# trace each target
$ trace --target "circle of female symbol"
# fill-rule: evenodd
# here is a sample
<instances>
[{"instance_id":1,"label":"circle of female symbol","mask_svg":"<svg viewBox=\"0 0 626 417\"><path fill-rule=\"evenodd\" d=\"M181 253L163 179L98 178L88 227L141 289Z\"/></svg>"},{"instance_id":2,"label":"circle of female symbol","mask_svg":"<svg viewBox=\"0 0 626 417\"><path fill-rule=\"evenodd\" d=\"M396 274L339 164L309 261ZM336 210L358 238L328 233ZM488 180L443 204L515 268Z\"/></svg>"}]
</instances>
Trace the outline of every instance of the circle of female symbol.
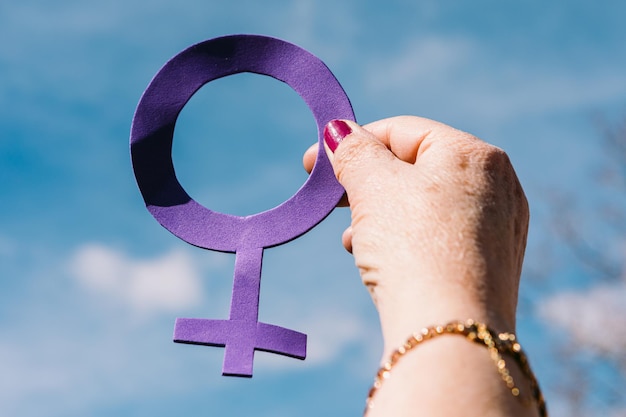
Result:
<instances>
[{"instance_id":1,"label":"circle of female symbol","mask_svg":"<svg viewBox=\"0 0 626 417\"><path fill-rule=\"evenodd\" d=\"M148 210L162 226L184 241L205 249L236 253L233 289L229 320L217 320L178 318L175 325L174 342L225 347L222 375L251 377L255 349L303 359L306 355L306 334L258 321L259 296L263 250L290 241L305 233L325 218L337 204L344 191L336 179L323 147L323 128L332 119L355 119L348 97L332 73L317 57L294 45L278 39L254 35L234 35L209 40L190 47L167 62L150 83L139 102L132 124L130 144L134 174ZM247 72L270 76L286 83L304 99L316 119L318 130L319 151L314 169L306 182L292 197L275 208L254 215L242 217L215 212L199 204L189 196L177 180L171 156L174 128L179 113L195 92L210 81L242 72Z\"/></svg>"}]
</instances>

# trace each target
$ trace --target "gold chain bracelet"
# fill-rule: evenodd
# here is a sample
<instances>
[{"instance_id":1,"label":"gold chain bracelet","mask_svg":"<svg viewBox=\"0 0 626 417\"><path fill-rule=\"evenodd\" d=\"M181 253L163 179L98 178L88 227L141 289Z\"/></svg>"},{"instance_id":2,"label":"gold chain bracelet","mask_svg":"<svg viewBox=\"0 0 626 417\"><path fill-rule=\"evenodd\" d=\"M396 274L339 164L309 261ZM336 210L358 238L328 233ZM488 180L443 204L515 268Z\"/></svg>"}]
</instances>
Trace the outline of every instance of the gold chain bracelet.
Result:
<instances>
[{"instance_id":1,"label":"gold chain bracelet","mask_svg":"<svg viewBox=\"0 0 626 417\"><path fill-rule=\"evenodd\" d=\"M474 321L470 319L465 322L455 321L442 326L436 326L425 328L408 338L405 343L392 353L390 360L379 369L366 401L366 411L373 407L373 398L385 379L389 379L391 370L404 355L423 342L444 334L462 335L467 339L486 347L502 379L514 397L520 398L520 391L509 372L502 354L509 354L516 362L524 376L529 380L532 398L537 406L540 417L547 417L547 411L545 402L536 378L530 367L527 357L523 351L514 334L510 333L496 333L485 324Z\"/></svg>"}]
</instances>

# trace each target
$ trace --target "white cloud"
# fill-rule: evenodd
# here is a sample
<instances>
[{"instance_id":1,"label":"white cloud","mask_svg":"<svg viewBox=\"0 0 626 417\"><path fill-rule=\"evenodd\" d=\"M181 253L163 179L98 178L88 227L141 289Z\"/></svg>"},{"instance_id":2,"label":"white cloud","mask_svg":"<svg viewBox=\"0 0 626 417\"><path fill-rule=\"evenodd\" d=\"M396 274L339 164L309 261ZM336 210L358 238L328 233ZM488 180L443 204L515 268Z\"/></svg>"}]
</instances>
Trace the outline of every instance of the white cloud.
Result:
<instances>
[{"instance_id":1,"label":"white cloud","mask_svg":"<svg viewBox=\"0 0 626 417\"><path fill-rule=\"evenodd\" d=\"M575 72L562 68L528 68L526 72L518 70L508 70L504 68L499 78L490 80L485 78L473 80L473 86L469 90L470 94L466 95L474 100L483 117L490 115L496 119L505 119L580 109L587 110L607 102L617 99L621 99L626 92L626 82L620 73L605 69L599 69L588 72ZM521 62L517 64L521 67L525 64Z\"/></svg>"},{"instance_id":2,"label":"white cloud","mask_svg":"<svg viewBox=\"0 0 626 417\"><path fill-rule=\"evenodd\" d=\"M576 343L583 347L599 353L620 357L626 349L626 286L625 281L611 285L599 285L586 291L568 291L557 294L543 301L539 307L539 314L553 324L567 331Z\"/></svg>"},{"instance_id":3,"label":"white cloud","mask_svg":"<svg viewBox=\"0 0 626 417\"><path fill-rule=\"evenodd\" d=\"M626 408L623 409L613 410L610 415L612 417L626 417Z\"/></svg>"},{"instance_id":4,"label":"white cloud","mask_svg":"<svg viewBox=\"0 0 626 417\"><path fill-rule=\"evenodd\" d=\"M17 246L15 242L10 238L6 236L0 235L0 256L7 257L9 257L15 254L17 249L16 246Z\"/></svg>"},{"instance_id":5,"label":"white cloud","mask_svg":"<svg viewBox=\"0 0 626 417\"><path fill-rule=\"evenodd\" d=\"M336 311L326 311L321 313L294 321L289 327L296 329L307 334L307 357L303 364L304 367L311 367L322 366L333 362L341 358L345 358L346 351L357 346L368 346L367 336L371 331L363 318L346 312ZM293 359L286 359L274 354L261 354L258 361L259 368L278 370L294 370ZM372 352L366 350L365 354L369 356Z\"/></svg>"},{"instance_id":6,"label":"white cloud","mask_svg":"<svg viewBox=\"0 0 626 417\"><path fill-rule=\"evenodd\" d=\"M393 104L394 111L409 111L419 104L433 114L462 114L470 120L488 120L492 123L499 123L531 116L540 116L550 113L592 108L616 100L622 100L626 90L626 82L620 69L601 63L579 67L566 60L556 63L535 60L514 54L503 56L499 50L493 50L471 38L432 35L428 37L408 39L403 46L385 51L372 57L363 82L374 100Z\"/></svg>"},{"instance_id":7,"label":"white cloud","mask_svg":"<svg viewBox=\"0 0 626 417\"><path fill-rule=\"evenodd\" d=\"M307 329L316 336L310 340L308 348L309 356L309 364L314 365L330 362L339 358L348 347L355 344L365 342L368 331L367 326L362 318L343 312L325 312L310 318L308 323L303 323L302 327Z\"/></svg>"},{"instance_id":8,"label":"white cloud","mask_svg":"<svg viewBox=\"0 0 626 417\"><path fill-rule=\"evenodd\" d=\"M188 255L180 251L173 251L158 258L146 260L132 260L123 253L99 244L87 244L78 249L69 261L69 268L72 275L82 286L95 293L124 302L134 310L142 312L172 311L199 304L202 298L202 290L197 266Z\"/></svg>"},{"instance_id":9,"label":"white cloud","mask_svg":"<svg viewBox=\"0 0 626 417\"><path fill-rule=\"evenodd\" d=\"M201 382L205 386L211 383L201 373L193 371L204 366L219 370L219 361L216 355L211 356L200 350L184 352L171 341L172 322L153 320L138 326L126 319L122 313L103 316L89 307L89 301L83 304L75 297L67 300L67 311L52 310L40 311L41 305L30 305L32 317L23 320L18 328L8 329L10 336L0 339L0 366L3 375L0 379L0 415L25 417L44 416L51 417L89 415L95 410L128 403L149 401L152 396L170 395L175 396ZM41 326L49 321L56 325ZM53 317L45 318L46 313Z\"/></svg>"},{"instance_id":10,"label":"white cloud","mask_svg":"<svg viewBox=\"0 0 626 417\"><path fill-rule=\"evenodd\" d=\"M221 268L221 257L203 256L196 262L191 256L175 249L152 259L134 259L115 249L99 244L94 243L81 246L67 259L28 253L23 264L22 280L31 283L20 301L3 306L6 315L0 333L0 416L45 417L91 415L99 410L131 403L149 403L153 397L176 396L198 386L206 387L218 379L208 379L199 369L219 370L221 355L208 353L206 349L185 349L171 341L174 319L173 314L151 315L144 314L192 307L202 301L198 270L215 270ZM98 308L98 301L106 303L108 308Z\"/></svg>"},{"instance_id":11,"label":"white cloud","mask_svg":"<svg viewBox=\"0 0 626 417\"><path fill-rule=\"evenodd\" d=\"M435 80L442 82L457 69L465 64L475 46L469 40L460 38L449 38L430 36L430 37L412 39L408 44L394 55L383 58L377 57L367 74L366 84L373 92L388 89L399 89L406 92L406 87L421 83L429 83Z\"/></svg>"},{"instance_id":12,"label":"white cloud","mask_svg":"<svg viewBox=\"0 0 626 417\"><path fill-rule=\"evenodd\" d=\"M626 417L626 408L615 408L611 409L604 407L594 407L582 409L579 401L573 401L565 395L556 395L549 399L548 406L551 417L560 417L583 416L597 417L601 416L616 417Z\"/></svg>"}]
</instances>

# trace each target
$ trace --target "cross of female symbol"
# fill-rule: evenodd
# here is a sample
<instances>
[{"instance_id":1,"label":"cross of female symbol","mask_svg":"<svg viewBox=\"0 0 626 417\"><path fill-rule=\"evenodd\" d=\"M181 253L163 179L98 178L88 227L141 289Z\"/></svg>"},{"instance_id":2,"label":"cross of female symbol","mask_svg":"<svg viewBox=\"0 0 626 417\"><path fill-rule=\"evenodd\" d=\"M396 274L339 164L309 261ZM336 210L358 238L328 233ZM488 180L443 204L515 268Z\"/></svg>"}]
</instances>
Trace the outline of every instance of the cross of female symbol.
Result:
<instances>
[{"instance_id":1,"label":"cross of female symbol","mask_svg":"<svg viewBox=\"0 0 626 417\"><path fill-rule=\"evenodd\" d=\"M209 345L225 346L225 354L222 375L252 376L254 350L261 350L304 359L306 355L306 335L295 331L264 323L258 322L258 307L262 257L263 249L237 251L234 278L233 293L230 316L229 320L183 319L179 318L176 322L174 336L174 341L184 343L193 343Z\"/></svg>"},{"instance_id":2,"label":"cross of female symbol","mask_svg":"<svg viewBox=\"0 0 626 417\"><path fill-rule=\"evenodd\" d=\"M323 128L332 119L355 119L349 100L331 71L315 56L292 44L273 38L254 35L233 35L209 40L190 47L168 61L153 79L140 100L133 120L130 143L134 174L148 210L162 226L184 241L202 248L236 254L233 288L229 320L217 320L180 318L175 321L174 342L226 347L222 375L252 376L254 350L260 350L303 359L306 355L306 334L258 321L259 298L263 250L288 242L307 232L326 217L336 205L345 191L336 180L323 146ZM177 180L171 156L174 128L179 113L195 92L211 80L243 72L247 72L270 76L288 84L304 99L316 119L318 130L319 151L316 164L309 178L294 196L273 209L250 216L241 217L216 212L202 206L191 198Z\"/></svg>"}]
</instances>

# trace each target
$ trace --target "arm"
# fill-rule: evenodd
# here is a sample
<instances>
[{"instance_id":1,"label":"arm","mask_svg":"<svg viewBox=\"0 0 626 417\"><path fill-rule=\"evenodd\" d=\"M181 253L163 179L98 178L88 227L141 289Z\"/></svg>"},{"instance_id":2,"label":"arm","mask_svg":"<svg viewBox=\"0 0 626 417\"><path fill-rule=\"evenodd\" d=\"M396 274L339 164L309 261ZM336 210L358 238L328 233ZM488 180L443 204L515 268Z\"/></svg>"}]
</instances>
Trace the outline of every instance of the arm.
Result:
<instances>
[{"instance_id":1,"label":"arm","mask_svg":"<svg viewBox=\"0 0 626 417\"><path fill-rule=\"evenodd\" d=\"M399 117L380 121L363 127L351 122L330 122L325 132L327 151L338 179L346 190L352 217L351 225L343 234L343 245L353 254L364 284L368 289L379 312L384 341L383 363L412 334L424 327L471 318L501 332L514 332L518 287L526 241L528 218L527 200L505 152L468 134L436 122L416 117ZM395 366L376 394L368 416L535 416L537 407L523 405L503 382L487 350L458 336L446 335L432 339L407 353ZM507 360L507 366L524 396L530 398L528 383L512 360ZM314 160L314 151L305 154L305 166L310 169Z\"/></svg>"}]
</instances>

